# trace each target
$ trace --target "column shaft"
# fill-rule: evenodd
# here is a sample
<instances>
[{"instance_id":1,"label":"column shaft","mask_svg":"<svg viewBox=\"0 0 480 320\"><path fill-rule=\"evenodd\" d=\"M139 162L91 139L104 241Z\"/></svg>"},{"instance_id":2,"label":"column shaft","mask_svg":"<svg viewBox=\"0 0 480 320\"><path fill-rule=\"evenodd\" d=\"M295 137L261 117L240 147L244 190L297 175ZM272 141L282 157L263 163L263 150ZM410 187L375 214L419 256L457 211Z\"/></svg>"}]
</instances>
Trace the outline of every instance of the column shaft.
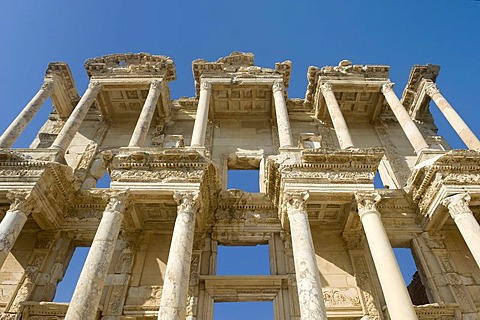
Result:
<instances>
[{"instance_id":1,"label":"column shaft","mask_svg":"<svg viewBox=\"0 0 480 320\"><path fill-rule=\"evenodd\" d=\"M426 87L426 92L428 96L430 96L435 103L448 121L469 149L478 150L480 149L480 141L460 116L450 104L443 96L439 90L434 83L429 83Z\"/></svg>"},{"instance_id":2,"label":"column shaft","mask_svg":"<svg viewBox=\"0 0 480 320\"><path fill-rule=\"evenodd\" d=\"M160 81L153 81L150 87L149 92L143 107L135 128L129 143L129 147L144 147L145 142L156 107L160 93Z\"/></svg>"},{"instance_id":3,"label":"column shaft","mask_svg":"<svg viewBox=\"0 0 480 320\"><path fill-rule=\"evenodd\" d=\"M356 194L360 217L373 260L380 282L390 316L391 320L400 320L417 319L416 314L407 289L384 227L379 214L375 207L376 203L381 200L378 194L357 195Z\"/></svg>"},{"instance_id":4,"label":"column shaft","mask_svg":"<svg viewBox=\"0 0 480 320\"><path fill-rule=\"evenodd\" d=\"M448 197L442 202L448 209L468 247L474 258L478 266L480 267L480 227L471 210L469 207L470 195L465 193Z\"/></svg>"},{"instance_id":5,"label":"column shaft","mask_svg":"<svg viewBox=\"0 0 480 320\"><path fill-rule=\"evenodd\" d=\"M33 203L27 199L28 192L22 191L16 191L14 192L10 192L6 195L12 203L9 209L0 223L0 267L2 266L15 243L23 227L27 220L27 216L31 213Z\"/></svg>"},{"instance_id":6,"label":"column shaft","mask_svg":"<svg viewBox=\"0 0 480 320\"><path fill-rule=\"evenodd\" d=\"M354 147L349 130L343 115L333 92L331 85L325 82L320 88L325 99L326 105L334 127L336 135L341 149L345 149Z\"/></svg>"},{"instance_id":7,"label":"column shaft","mask_svg":"<svg viewBox=\"0 0 480 320\"><path fill-rule=\"evenodd\" d=\"M208 120L209 109L209 105L211 93L211 84L207 82L201 82L200 94L192 136L191 142L191 146L204 146L207 126Z\"/></svg>"},{"instance_id":8,"label":"column shaft","mask_svg":"<svg viewBox=\"0 0 480 320\"><path fill-rule=\"evenodd\" d=\"M327 318L321 286L320 277L316 260L316 256L309 224L305 201L308 199L308 193L304 192L286 193L286 200L287 212L290 223L293 253L300 310L302 320L326 320Z\"/></svg>"},{"instance_id":9,"label":"column shaft","mask_svg":"<svg viewBox=\"0 0 480 320\"><path fill-rule=\"evenodd\" d=\"M123 219L125 207L123 200L125 196L125 191L111 196L109 203L104 212L84 265L67 311L65 319L69 320L86 319L95 319L106 278L117 240Z\"/></svg>"},{"instance_id":10,"label":"column shaft","mask_svg":"<svg viewBox=\"0 0 480 320\"><path fill-rule=\"evenodd\" d=\"M96 82L91 82L88 87L88 88L84 94L71 114L60 132L50 148L54 149L58 149L64 154L80 127L83 121L96 97L101 88L100 83Z\"/></svg>"},{"instance_id":11,"label":"column shaft","mask_svg":"<svg viewBox=\"0 0 480 320\"><path fill-rule=\"evenodd\" d=\"M425 149L429 147L425 140L423 136L414 122L410 117L408 113L398 98L393 90L393 83L389 83L382 86L382 92L386 99L388 104L392 110L399 123L417 154L423 149Z\"/></svg>"},{"instance_id":12,"label":"column shaft","mask_svg":"<svg viewBox=\"0 0 480 320\"><path fill-rule=\"evenodd\" d=\"M186 311L191 259L192 255L194 235L195 219L196 212L195 203L198 193L194 192L175 192L174 196L178 204L178 209L171 242L168 258L159 310L158 319L167 320L177 320L186 318Z\"/></svg>"},{"instance_id":13,"label":"column shaft","mask_svg":"<svg viewBox=\"0 0 480 320\"><path fill-rule=\"evenodd\" d=\"M275 109L277 125L278 135L279 136L280 148L289 147L293 147L293 142L287 108L286 103L284 97L284 87L282 82L275 82L272 88L274 100Z\"/></svg>"},{"instance_id":14,"label":"column shaft","mask_svg":"<svg viewBox=\"0 0 480 320\"><path fill-rule=\"evenodd\" d=\"M0 148L10 148L18 138L25 128L33 118L36 114L45 101L49 96L53 90L54 86L54 79L46 79L39 91L37 93L30 101L21 112L9 126L6 130L0 137Z\"/></svg>"}]
</instances>

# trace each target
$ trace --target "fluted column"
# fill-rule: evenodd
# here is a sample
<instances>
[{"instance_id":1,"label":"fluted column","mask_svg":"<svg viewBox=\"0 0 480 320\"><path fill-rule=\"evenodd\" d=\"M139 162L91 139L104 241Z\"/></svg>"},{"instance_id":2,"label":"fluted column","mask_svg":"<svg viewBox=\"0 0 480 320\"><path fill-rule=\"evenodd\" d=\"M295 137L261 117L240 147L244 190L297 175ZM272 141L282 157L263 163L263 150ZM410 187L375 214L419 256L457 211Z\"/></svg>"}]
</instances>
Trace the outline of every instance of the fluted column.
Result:
<instances>
[{"instance_id":1,"label":"fluted column","mask_svg":"<svg viewBox=\"0 0 480 320\"><path fill-rule=\"evenodd\" d=\"M391 320L404 320L417 319L417 317L403 278L399 267L381 219L380 214L376 208L376 204L382 199L378 193L373 192L371 193L358 193L355 195L361 220L373 260L380 282L390 316Z\"/></svg>"},{"instance_id":2,"label":"fluted column","mask_svg":"<svg viewBox=\"0 0 480 320\"><path fill-rule=\"evenodd\" d=\"M423 149L425 149L429 147L425 140L423 136L414 122L410 117L408 113L396 95L393 89L393 83L387 83L382 86L382 92L388 104L392 110L399 123L417 154Z\"/></svg>"},{"instance_id":3,"label":"fluted column","mask_svg":"<svg viewBox=\"0 0 480 320\"><path fill-rule=\"evenodd\" d=\"M6 213L0 224L0 267L2 266L15 243L26 221L28 216L31 212L33 207L35 204L28 195L28 191L12 191L6 194L11 203L10 208Z\"/></svg>"},{"instance_id":4,"label":"fluted column","mask_svg":"<svg viewBox=\"0 0 480 320\"><path fill-rule=\"evenodd\" d=\"M45 101L50 95L54 88L54 80L50 78L47 78L40 89L34 97L30 101L21 112L9 126L6 130L0 137L0 148L10 148L18 138L25 128L33 118L36 114Z\"/></svg>"},{"instance_id":5,"label":"fluted column","mask_svg":"<svg viewBox=\"0 0 480 320\"><path fill-rule=\"evenodd\" d=\"M320 86L320 89L325 99L326 105L334 127L341 150L342 149L352 148L354 146L345 120L337 101L333 92L332 87L329 83L325 83Z\"/></svg>"},{"instance_id":6,"label":"fluted column","mask_svg":"<svg viewBox=\"0 0 480 320\"><path fill-rule=\"evenodd\" d=\"M191 260L193 247L194 234L196 210L196 201L198 197L198 192L193 192L189 191L183 192L175 191L174 197L178 204L177 211L177 215L174 228L168 258L160 304L158 319L167 320L174 320L185 319L186 315L187 298L189 281Z\"/></svg>"},{"instance_id":7,"label":"fluted column","mask_svg":"<svg viewBox=\"0 0 480 320\"><path fill-rule=\"evenodd\" d=\"M468 193L461 193L445 198L442 203L448 208L449 213L453 219L464 239L477 264L480 268L480 227L469 206L471 198Z\"/></svg>"},{"instance_id":8,"label":"fluted column","mask_svg":"<svg viewBox=\"0 0 480 320\"><path fill-rule=\"evenodd\" d=\"M273 83L272 89L274 100L275 109L280 148L289 147L293 147L293 142L287 108L286 103L284 97L284 86L283 82L278 82Z\"/></svg>"},{"instance_id":9,"label":"fluted column","mask_svg":"<svg viewBox=\"0 0 480 320\"><path fill-rule=\"evenodd\" d=\"M428 96L432 98L435 103L448 121L469 149L478 150L480 149L480 141L460 116L450 104L443 96L438 88L434 82L430 82L426 84L425 91Z\"/></svg>"},{"instance_id":10,"label":"fluted column","mask_svg":"<svg viewBox=\"0 0 480 320\"><path fill-rule=\"evenodd\" d=\"M207 126L208 121L209 107L211 92L211 84L206 81L202 81L200 88L200 94L192 136L191 142L191 146L204 146Z\"/></svg>"},{"instance_id":11,"label":"fluted column","mask_svg":"<svg viewBox=\"0 0 480 320\"><path fill-rule=\"evenodd\" d=\"M327 316L321 287L320 277L316 260L316 256L310 229L306 207L306 202L309 196L308 192L289 192L285 194L285 201L286 209L290 225L293 254L301 318L303 320L326 320Z\"/></svg>"},{"instance_id":12,"label":"fluted column","mask_svg":"<svg viewBox=\"0 0 480 320\"><path fill-rule=\"evenodd\" d=\"M60 150L64 154L80 127L83 121L96 97L98 93L101 89L101 84L96 81L90 83L86 91L69 117L55 140L50 148Z\"/></svg>"},{"instance_id":13,"label":"fluted column","mask_svg":"<svg viewBox=\"0 0 480 320\"><path fill-rule=\"evenodd\" d=\"M98 308L108 271L124 216L127 195L127 191L113 191L104 195L109 201L105 209L84 265L67 311L65 319L69 320L88 319L94 319Z\"/></svg>"},{"instance_id":14,"label":"fluted column","mask_svg":"<svg viewBox=\"0 0 480 320\"><path fill-rule=\"evenodd\" d=\"M151 83L148 95L145 102L133 133L131 139L129 143L129 147L144 147L145 142L156 107L160 93L160 81L156 80Z\"/></svg>"}]
</instances>

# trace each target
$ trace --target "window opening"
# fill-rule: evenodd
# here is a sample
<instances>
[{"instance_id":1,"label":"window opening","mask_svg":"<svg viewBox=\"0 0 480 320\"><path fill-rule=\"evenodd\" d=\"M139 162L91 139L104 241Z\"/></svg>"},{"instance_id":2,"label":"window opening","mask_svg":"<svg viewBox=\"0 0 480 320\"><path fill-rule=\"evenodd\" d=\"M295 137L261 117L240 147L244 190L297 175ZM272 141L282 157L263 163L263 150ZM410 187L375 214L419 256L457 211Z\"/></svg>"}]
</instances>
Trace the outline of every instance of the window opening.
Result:
<instances>
[{"instance_id":1,"label":"window opening","mask_svg":"<svg viewBox=\"0 0 480 320\"><path fill-rule=\"evenodd\" d=\"M219 245L217 255L217 264L216 275L270 275L269 245L243 246L227 246Z\"/></svg>"},{"instance_id":2,"label":"window opening","mask_svg":"<svg viewBox=\"0 0 480 320\"><path fill-rule=\"evenodd\" d=\"M273 301L264 301L260 302L218 302L214 303L214 320L243 320L247 319L252 320L274 320L274 312Z\"/></svg>"},{"instance_id":3,"label":"window opening","mask_svg":"<svg viewBox=\"0 0 480 320\"><path fill-rule=\"evenodd\" d=\"M242 190L248 192L260 192L260 169L252 170L236 170L228 169L227 185L227 189L237 189Z\"/></svg>"},{"instance_id":4,"label":"window opening","mask_svg":"<svg viewBox=\"0 0 480 320\"><path fill-rule=\"evenodd\" d=\"M81 272L82 270L90 248L88 247L76 247L73 254L62 280L58 283L53 302L70 302Z\"/></svg>"},{"instance_id":5,"label":"window opening","mask_svg":"<svg viewBox=\"0 0 480 320\"><path fill-rule=\"evenodd\" d=\"M96 188L110 188L111 180L110 176L107 170L104 175L99 179L98 180L96 184Z\"/></svg>"},{"instance_id":6,"label":"window opening","mask_svg":"<svg viewBox=\"0 0 480 320\"><path fill-rule=\"evenodd\" d=\"M393 250L394 252L403 277L407 287L411 300L414 305L421 305L429 303L425 287L421 281L419 273L413 257L412 252L410 248L394 248Z\"/></svg>"},{"instance_id":7,"label":"window opening","mask_svg":"<svg viewBox=\"0 0 480 320\"><path fill-rule=\"evenodd\" d=\"M375 176L374 177L374 187L377 188L387 188L384 185L379 172L377 169Z\"/></svg>"}]
</instances>

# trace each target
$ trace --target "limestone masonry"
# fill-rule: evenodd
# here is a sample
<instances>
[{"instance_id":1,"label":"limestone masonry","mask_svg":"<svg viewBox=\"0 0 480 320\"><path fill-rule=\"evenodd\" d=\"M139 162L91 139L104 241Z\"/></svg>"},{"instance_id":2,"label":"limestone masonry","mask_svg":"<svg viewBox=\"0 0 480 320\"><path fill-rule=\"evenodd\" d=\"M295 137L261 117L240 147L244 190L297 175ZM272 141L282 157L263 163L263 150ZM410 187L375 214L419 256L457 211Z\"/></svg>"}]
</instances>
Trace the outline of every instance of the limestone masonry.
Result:
<instances>
[{"instance_id":1,"label":"limestone masonry","mask_svg":"<svg viewBox=\"0 0 480 320\"><path fill-rule=\"evenodd\" d=\"M237 52L213 62L198 59L192 62L196 96L171 100L168 83L177 77L173 60L165 56L145 54L115 54L86 60L85 67L91 83L80 97L67 63L49 63L43 85L0 138L0 290L0 319L129 319L213 319L214 302L273 301L275 320L360 319L442 319L480 319L480 152L480 142L434 84L440 68L435 65L414 65L401 98L396 96L386 65L356 65L345 59L337 66L309 67L305 99L287 97L292 65L290 61L276 63L273 69L255 66L253 54ZM217 246L259 245L269 246L270 276L216 276ZM70 303L51 302L76 247L91 247ZM29 148L12 148L13 143L49 96L55 108ZM455 150L438 134L430 109L438 107L469 149ZM258 170L260 193L227 188L228 170ZM411 248L418 270L410 284L405 284L392 248ZM107 173L111 179L110 188L97 188L97 181ZM374 175L378 174L384 187L374 187Z\"/></svg>"}]
</instances>

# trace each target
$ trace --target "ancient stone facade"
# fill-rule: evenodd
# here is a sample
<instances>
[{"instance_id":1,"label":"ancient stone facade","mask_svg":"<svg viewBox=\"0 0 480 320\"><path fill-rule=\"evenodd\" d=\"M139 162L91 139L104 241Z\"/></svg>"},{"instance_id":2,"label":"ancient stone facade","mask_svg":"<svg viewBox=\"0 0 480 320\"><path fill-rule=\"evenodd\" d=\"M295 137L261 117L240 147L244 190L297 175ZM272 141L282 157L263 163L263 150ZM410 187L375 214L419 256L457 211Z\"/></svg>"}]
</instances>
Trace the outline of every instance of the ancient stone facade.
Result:
<instances>
[{"instance_id":1,"label":"ancient stone facade","mask_svg":"<svg viewBox=\"0 0 480 320\"><path fill-rule=\"evenodd\" d=\"M82 97L78 95L70 69L65 63L50 63L43 86L0 138L0 264L0 319L212 319L214 301L273 301L275 319L426 319L478 319L480 315L480 152L480 142L434 84L440 67L432 65L414 65L401 99L397 98L386 65L355 65L345 59L337 66L309 67L306 98L296 100L287 96L292 62L276 63L273 69L255 66L253 54L237 52L213 62L194 60L195 97L171 100L168 83L176 78L175 65L169 57L146 54L116 54L87 60L85 67L91 82ZM222 276L216 274L217 246L269 244L270 276ZM63 278L75 247L91 247L70 304L52 302L58 284ZM51 96L54 109L29 149L12 149L13 143L47 98ZM430 109L437 105L470 149L453 151L437 131ZM259 170L259 193L251 193L227 188L228 169ZM411 248L418 270L409 291L404 282L391 247ZM107 173L111 179L110 188L96 188L98 180ZM374 188L374 177L378 171L384 188ZM414 301L429 302L415 306L409 293L416 292Z\"/></svg>"}]
</instances>

